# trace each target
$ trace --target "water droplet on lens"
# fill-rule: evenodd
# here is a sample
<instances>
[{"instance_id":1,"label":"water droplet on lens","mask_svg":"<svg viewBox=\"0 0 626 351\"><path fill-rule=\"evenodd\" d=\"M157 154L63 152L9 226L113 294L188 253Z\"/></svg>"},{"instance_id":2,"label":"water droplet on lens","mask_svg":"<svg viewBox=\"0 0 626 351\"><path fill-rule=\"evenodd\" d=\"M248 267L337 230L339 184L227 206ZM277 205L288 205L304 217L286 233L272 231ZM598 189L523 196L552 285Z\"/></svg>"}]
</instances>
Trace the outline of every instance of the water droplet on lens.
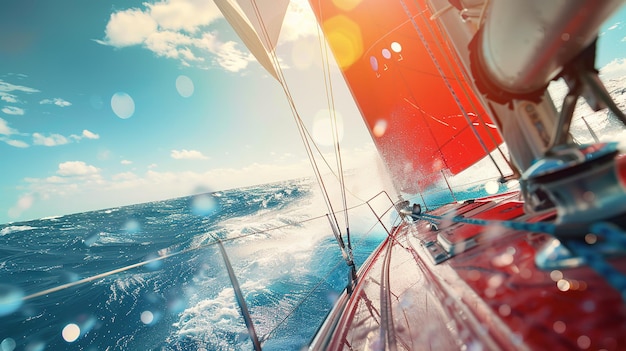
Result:
<instances>
[{"instance_id":1,"label":"water droplet on lens","mask_svg":"<svg viewBox=\"0 0 626 351\"><path fill-rule=\"evenodd\" d=\"M123 230L129 233L133 234L139 232L141 227L139 222L138 221L134 219L129 219L124 225Z\"/></svg>"},{"instance_id":2,"label":"water droplet on lens","mask_svg":"<svg viewBox=\"0 0 626 351\"><path fill-rule=\"evenodd\" d=\"M44 351L46 346L46 345L44 342L40 341L35 341L26 345L25 350L26 351Z\"/></svg>"},{"instance_id":3,"label":"water droplet on lens","mask_svg":"<svg viewBox=\"0 0 626 351\"><path fill-rule=\"evenodd\" d=\"M171 313L176 314L177 314L185 310L186 306L186 305L185 301L181 298L174 298L168 302L168 309Z\"/></svg>"},{"instance_id":4,"label":"water droplet on lens","mask_svg":"<svg viewBox=\"0 0 626 351\"><path fill-rule=\"evenodd\" d=\"M20 289L14 286L6 284L0 284L0 316L5 316L10 314L19 309L22 304L23 293Z\"/></svg>"},{"instance_id":5,"label":"water droplet on lens","mask_svg":"<svg viewBox=\"0 0 626 351\"><path fill-rule=\"evenodd\" d=\"M126 93L118 92L113 95L111 99L111 107L114 113L120 118L125 119L129 118L133 115L135 110L135 106L134 101L131 96Z\"/></svg>"},{"instance_id":6,"label":"water droplet on lens","mask_svg":"<svg viewBox=\"0 0 626 351\"><path fill-rule=\"evenodd\" d=\"M10 338L6 338L0 342L0 351L12 351L15 349L16 345L16 343L14 339Z\"/></svg>"},{"instance_id":7,"label":"water droplet on lens","mask_svg":"<svg viewBox=\"0 0 626 351\"><path fill-rule=\"evenodd\" d=\"M84 244L89 247L93 245L97 242L100 237L100 233L98 232L94 233L92 233L86 237L83 241Z\"/></svg>"},{"instance_id":8,"label":"water droplet on lens","mask_svg":"<svg viewBox=\"0 0 626 351\"><path fill-rule=\"evenodd\" d=\"M219 204L212 195L208 194L203 194L192 197L191 210L194 215L203 216L208 216L217 212L219 208Z\"/></svg>"},{"instance_id":9,"label":"water droplet on lens","mask_svg":"<svg viewBox=\"0 0 626 351\"><path fill-rule=\"evenodd\" d=\"M76 341L80 335L80 330L79 326L73 323L70 323L63 328L62 332L62 336L64 340L71 343L72 342Z\"/></svg>"},{"instance_id":10,"label":"water droplet on lens","mask_svg":"<svg viewBox=\"0 0 626 351\"><path fill-rule=\"evenodd\" d=\"M148 261L155 260L153 261L146 264L145 265L146 268L154 271L160 269L162 266L162 261L160 260L156 260L159 256L158 256L154 254L150 254L152 255L148 255L145 259L145 261Z\"/></svg>"},{"instance_id":11,"label":"water droplet on lens","mask_svg":"<svg viewBox=\"0 0 626 351\"><path fill-rule=\"evenodd\" d=\"M182 97L187 98L193 95L194 89L194 85L192 80L188 77L184 75L181 75L177 77L176 82L176 88L178 92Z\"/></svg>"}]
</instances>

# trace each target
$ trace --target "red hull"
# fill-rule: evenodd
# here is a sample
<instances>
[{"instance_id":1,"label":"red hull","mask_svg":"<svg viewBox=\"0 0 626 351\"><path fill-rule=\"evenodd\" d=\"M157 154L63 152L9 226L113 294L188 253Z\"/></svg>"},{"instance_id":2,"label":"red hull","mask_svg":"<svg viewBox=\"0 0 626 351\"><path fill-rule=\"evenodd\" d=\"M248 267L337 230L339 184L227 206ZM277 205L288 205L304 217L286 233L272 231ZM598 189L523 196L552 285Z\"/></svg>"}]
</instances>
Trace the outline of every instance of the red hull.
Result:
<instances>
[{"instance_id":1,"label":"red hull","mask_svg":"<svg viewBox=\"0 0 626 351\"><path fill-rule=\"evenodd\" d=\"M626 308L619 293L589 267L544 271L538 269L534 259L537 253L551 237L547 235L502 228L492 228L460 223L441 224L438 231L432 231L428 222L421 220L415 223L404 223L393 230L393 237L386 240L362 269L359 282L344 311L338 318L336 328L322 328L320 336L328 335L329 342L313 344L313 349L341 350L346 349L390 349L411 350L480 349L626 350ZM430 213L435 215L454 214L470 218L535 221L552 219L551 213L533 217L525 216L516 195L509 194L466 203L449 204ZM423 245L434 241L459 245L470 244L474 246L439 264L435 264L432 253ZM626 271L626 258L610 262L622 271ZM394 273L388 281L385 272L388 268ZM390 291L388 297L381 285Z\"/></svg>"}]
</instances>

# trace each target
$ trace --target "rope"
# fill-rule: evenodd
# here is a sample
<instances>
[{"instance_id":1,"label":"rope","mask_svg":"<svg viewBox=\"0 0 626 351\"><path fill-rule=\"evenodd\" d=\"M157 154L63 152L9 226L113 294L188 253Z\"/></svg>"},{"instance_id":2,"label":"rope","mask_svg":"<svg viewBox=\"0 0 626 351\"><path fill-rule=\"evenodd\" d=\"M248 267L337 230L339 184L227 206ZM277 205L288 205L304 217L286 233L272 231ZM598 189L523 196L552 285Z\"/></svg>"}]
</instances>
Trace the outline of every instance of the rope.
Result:
<instances>
[{"instance_id":1,"label":"rope","mask_svg":"<svg viewBox=\"0 0 626 351\"><path fill-rule=\"evenodd\" d=\"M450 93L476 139L487 156L489 156L502 178L505 178L499 166L493 158L486 145L478 133L471 120L468 113L463 106L445 74L442 67L430 47L418 25L414 17L403 0L399 0L407 16L411 22L419 37L422 43ZM453 66L447 59L446 55L443 55L449 67ZM426 21L426 24L432 34L433 32L431 27ZM443 51L440 44L436 43L439 50ZM425 20L423 12L420 12L422 19ZM452 68L452 71L455 75L454 79L459 80ZM486 123L479 117L484 127ZM463 88L463 92L467 95L467 93ZM494 141L492 136L492 142Z\"/></svg>"}]
</instances>

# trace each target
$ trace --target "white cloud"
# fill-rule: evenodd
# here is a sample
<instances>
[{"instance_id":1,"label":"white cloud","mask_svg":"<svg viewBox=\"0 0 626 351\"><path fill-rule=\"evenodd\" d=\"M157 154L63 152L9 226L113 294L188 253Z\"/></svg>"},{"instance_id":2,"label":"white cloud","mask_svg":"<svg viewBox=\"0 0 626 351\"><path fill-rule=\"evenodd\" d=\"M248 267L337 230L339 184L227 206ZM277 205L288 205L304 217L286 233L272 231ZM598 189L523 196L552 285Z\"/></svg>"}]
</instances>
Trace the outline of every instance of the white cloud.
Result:
<instances>
[{"instance_id":1,"label":"white cloud","mask_svg":"<svg viewBox=\"0 0 626 351\"><path fill-rule=\"evenodd\" d=\"M4 101L8 103L18 103L19 101L17 98L17 96L12 94L1 92L0 93L0 100Z\"/></svg>"},{"instance_id":2,"label":"white cloud","mask_svg":"<svg viewBox=\"0 0 626 351\"><path fill-rule=\"evenodd\" d=\"M291 0L281 28L280 40L287 42L292 42L306 37L317 36L318 34L318 25L309 5L308 0Z\"/></svg>"},{"instance_id":3,"label":"white cloud","mask_svg":"<svg viewBox=\"0 0 626 351\"><path fill-rule=\"evenodd\" d=\"M72 105L71 103L60 98L55 98L51 99L45 99L40 101L40 104L53 104L62 107L67 107Z\"/></svg>"},{"instance_id":4,"label":"white cloud","mask_svg":"<svg viewBox=\"0 0 626 351\"><path fill-rule=\"evenodd\" d=\"M220 18L221 14L212 1L180 0L167 0L152 4L144 3L145 9L135 8L116 12L112 14L106 27L104 40L95 40L100 44L113 46L118 48L136 45L142 45L159 56L180 60L184 65L189 66L191 62L202 62L207 53L211 53L212 45L207 45L207 38L212 38L205 33L200 30Z\"/></svg>"},{"instance_id":5,"label":"white cloud","mask_svg":"<svg viewBox=\"0 0 626 351\"><path fill-rule=\"evenodd\" d=\"M83 130L82 135L84 138L91 139L99 139L100 136L99 135L88 130Z\"/></svg>"},{"instance_id":6,"label":"white cloud","mask_svg":"<svg viewBox=\"0 0 626 351\"><path fill-rule=\"evenodd\" d=\"M5 92L18 91L28 93L35 93L40 92L39 90L32 88L13 84L5 82L2 80L0 80L0 92Z\"/></svg>"},{"instance_id":7,"label":"white cloud","mask_svg":"<svg viewBox=\"0 0 626 351\"><path fill-rule=\"evenodd\" d=\"M120 163L124 165L129 165L133 163L132 161L128 160L122 160Z\"/></svg>"},{"instance_id":8,"label":"white cloud","mask_svg":"<svg viewBox=\"0 0 626 351\"><path fill-rule=\"evenodd\" d=\"M8 126L7 122L4 119L0 118L0 135L10 135L18 133L16 132L18 131Z\"/></svg>"},{"instance_id":9,"label":"white cloud","mask_svg":"<svg viewBox=\"0 0 626 351\"><path fill-rule=\"evenodd\" d=\"M220 66L228 71L234 72L238 72L244 69L248 66L249 62L254 60L254 58L251 54L243 52L236 47L237 43L230 41L220 45L216 53L216 61Z\"/></svg>"},{"instance_id":10,"label":"white cloud","mask_svg":"<svg viewBox=\"0 0 626 351\"><path fill-rule=\"evenodd\" d=\"M119 173L112 176L111 179L116 182L125 181L129 181L139 179L139 178L135 173L131 172L122 172L124 173Z\"/></svg>"},{"instance_id":11,"label":"white cloud","mask_svg":"<svg viewBox=\"0 0 626 351\"><path fill-rule=\"evenodd\" d=\"M199 151L195 150L188 150L184 149L182 150L172 150L170 154L172 158L177 159L208 159L208 157L204 155Z\"/></svg>"},{"instance_id":12,"label":"white cloud","mask_svg":"<svg viewBox=\"0 0 626 351\"><path fill-rule=\"evenodd\" d=\"M25 142L19 140L14 140L10 139L4 141L9 145L20 148L25 148L30 147L28 146L30 145Z\"/></svg>"},{"instance_id":13,"label":"white cloud","mask_svg":"<svg viewBox=\"0 0 626 351\"><path fill-rule=\"evenodd\" d=\"M34 178L26 179L25 193L34 194L37 203L28 212L28 217L39 216L39 217L92 210L173 198L193 194L199 189L222 190L277 181L312 176L309 160L301 159L289 163L277 162L264 164L256 163L240 168L221 168L203 172L181 171L165 171L147 170L144 174L124 172L105 177L104 171L80 161L71 161L60 164L55 176L44 178ZM373 146L369 149L341 151L347 161L344 165L346 169L357 168L367 170L375 179L384 168ZM380 188L372 185L373 180L369 177L359 184L349 183L349 191L365 199L373 195L366 192L378 192ZM56 213L49 213L53 207Z\"/></svg>"},{"instance_id":14,"label":"white cloud","mask_svg":"<svg viewBox=\"0 0 626 351\"><path fill-rule=\"evenodd\" d=\"M609 79L614 78L618 78L626 75L626 59L622 58L617 58L610 62L606 65L600 69L600 76Z\"/></svg>"},{"instance_id":15,"label":"white cloud","mask_svg":"<svg viewBox=\"0 0 626 351\"><path fill-rule=\"evenodd\" d=\"M85 176L90 175L97 174L101 171L94 166L88 165L82 161L69 161L59 164L57 174L70 177L75 176Z\"/></svg>"},{"instance_id":16,"label":"white cloud","mask_svg":"<svg viewBox=\"0 0 626 351\"><path fill-rule=\"evenodd\" d=\"M38 133L33 133L33 141L34 145L50 146L54 146L63 145L69 143L69 140L65 137L59 134L52 134L48 136Z\"/></svg>"},{"instance_id":17,"label":"white cloud","mask_svg":"<svg viewBox=\"0 0 626 351\"><path fill-rule=\"evenodd\" d=\"M120 48L139 44L159 56L179 60L183 66L195 65L201 68L207 68L207 57L213 58L210 62L232 72L238 72L246 68L255 58L238 43L230 41L220 41L216 31L209 32L208 26L223 17L213 1L183 0L163 0L153 4L144 3L143 9L134 8L116 12L112 14L106 26L104 40L95 40L101 44ZM317 35L317 24L306 0L291 1L281 32L281 41L294 41L304 37Z\"/></svg>"},{"instance_id":18,"label":"white cloud","mask_svg":"<svg viewBox=\"0 0 626 351\"><path fill-rule=\"evenodd\" d=\"M163 1L153 4L147 4L150 15L158 24L162 28L167 30L184 31L190 33L196 33L201 27L209 24L221 17L221 13L213 1L175 0Z\"/></svg>"},{"instance_id":19,"label":"white cloud","mask_svg":"<svg viewBox=\"0 0 626 351\"><path fill-rule=\"evenodd\" d=\"M17 202L13 207L8 210L8 214L10 218L15 218L19 217L22 213L32 207L34 202L34 198L33 194L25 194L20 197Z\"/></svg>"},{"instance_id":20,"label":"white cloud","mask_svg":"<svg viewBox=\"0 0 626 351\"><path fill-rule=\"evenodd\" d=\"M12 106L5 106L1 111L6 114L11 115L24 115L25 112L24 109Z\"/></svg>"},{"instance_id":21,"label":"white cloud","mask_svg":"<svg viewBox=\"0 0 626 351\"><path fill-rule=\"evenodd\" d=\"M152 34L157 31L157 23L149 14L137 9L130 9L128 10L112 13L105 30L105 41L98 41L99 43L109 45L116 47L124 47L141 44Z\"/></svg>"}]
</instances>

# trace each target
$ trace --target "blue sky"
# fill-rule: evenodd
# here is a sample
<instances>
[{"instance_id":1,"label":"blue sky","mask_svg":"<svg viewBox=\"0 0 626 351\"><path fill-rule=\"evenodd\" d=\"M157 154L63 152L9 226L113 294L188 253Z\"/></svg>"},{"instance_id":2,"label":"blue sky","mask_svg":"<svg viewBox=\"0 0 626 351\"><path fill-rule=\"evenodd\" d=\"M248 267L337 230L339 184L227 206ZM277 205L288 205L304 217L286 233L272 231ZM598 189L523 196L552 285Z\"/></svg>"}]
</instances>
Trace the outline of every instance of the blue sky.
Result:
<instances>
[{"instance_id":1,"label":"blue sky","mask_svg":"<svg viewBox=\"0 0 626 351\"><path fill-rule=\"evenodd\" d=\"M174 0L160 1L9 0L4 2L0 17L0 155L3 167L0 177L0 223L38 218L182 196L203 191L224 189L312 175L288 105L280 87L255 61L239 41L211 1ZM278 50L301 113L311 129L326 105L321 69L315 58L317 51L316 28L305 1L295 1L290 7ZM334 76L337 109L344 122L344 155L355 160L367 159L372 153L371 142L345 87L335 71ZM598 66L613 74L626 73L626 10L622 11L603 28Z\"/></svg>"}]
</instances>

